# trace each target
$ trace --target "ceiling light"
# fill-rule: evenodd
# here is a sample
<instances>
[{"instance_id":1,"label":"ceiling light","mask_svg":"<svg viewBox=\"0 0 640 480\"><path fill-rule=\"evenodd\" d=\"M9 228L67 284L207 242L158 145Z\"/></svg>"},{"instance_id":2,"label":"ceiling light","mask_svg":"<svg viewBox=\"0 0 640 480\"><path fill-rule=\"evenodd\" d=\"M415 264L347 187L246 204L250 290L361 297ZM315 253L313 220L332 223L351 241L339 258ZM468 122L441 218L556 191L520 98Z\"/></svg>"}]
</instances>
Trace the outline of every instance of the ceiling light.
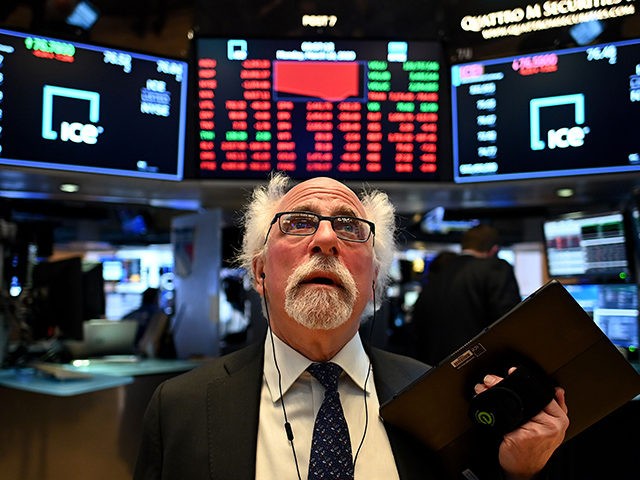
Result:
<instances>
[{"instance_id":1,"label":"ceiling light","mask_svg":"<svg viewBox=\"0 0 640 480\"><path fill-rule=\"evenodd\" d=\"M571 188L561 188L556 191L556 195L559 197L564 198L568 198L573 196L575 191Z\"/></svg>"},{"instance_id":2,"label":"ceiling light","mask_svg":"<svg viewBox=\"0 0 640 480\"><path fill-rule=\"evenodd\" d=\"M70 193L74 193L78 192L80 188L79 185L72 183L64 183L59 186L59 190L63 192Z\"/></svg>"}]
</instances>

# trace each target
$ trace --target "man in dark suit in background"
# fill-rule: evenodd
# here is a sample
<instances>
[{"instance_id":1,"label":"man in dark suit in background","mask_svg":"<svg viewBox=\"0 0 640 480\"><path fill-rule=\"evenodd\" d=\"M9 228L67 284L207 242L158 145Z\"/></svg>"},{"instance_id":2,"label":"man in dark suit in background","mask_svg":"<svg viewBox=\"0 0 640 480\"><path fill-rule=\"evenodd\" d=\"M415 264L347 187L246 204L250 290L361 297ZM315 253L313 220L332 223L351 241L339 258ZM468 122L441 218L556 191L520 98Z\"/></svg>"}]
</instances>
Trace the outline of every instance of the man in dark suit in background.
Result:
<instances>
[{"instance_id":1,"label":"man in dark suit in background","mask_svg":"<svg viewBox=\"0 0 640 480\"><path fill-rule=\"evenodd\" d=\"M461 242L462 252L458 255L447 252L445 258L442 252L432 264L427 275L422 291L414 305L412 315L416 336L415 357L422 361L434 365L463 345L486 327L501 317L521 300L519 288L512 266L504 260L497 257L499 246L499 236L496 229L486 224L480 224L464 232Z\"/></svg>"},{"instance_id":2,"label":"man in dark suit in background","mask_svg":"<svg viewBox=\"0 0 640 480\"><path fill-rule=\"evenodd\" d=\"M340 450L348 449L348 460L323 479L443 479L436 462L420 442L382 422L378 406L429 368L417 361L375 349L365 349L358 334L361 318L374 312L385 285L394 250L394 210L385 193L373 191L360 197L341 183L328 178L314 178L290 188L287 176L275 175L267 187L257 188L247 209L241 263L250 271L257 292L262 296L265 316L270 327L263 343L247 347L166 382L157 388L145 416L145 427L134 479L315 479L316 420L329 396L337 397L316 378L315 368L331 366L339 372L337 389L348 432ZM568 423L563 390L558 388L556 398L531 421L505 436L493 461L507 479L527 479L540 471L563 439ZM476 391L484 390L499 380L489 374Z\"/></svg>"}]
</instances>

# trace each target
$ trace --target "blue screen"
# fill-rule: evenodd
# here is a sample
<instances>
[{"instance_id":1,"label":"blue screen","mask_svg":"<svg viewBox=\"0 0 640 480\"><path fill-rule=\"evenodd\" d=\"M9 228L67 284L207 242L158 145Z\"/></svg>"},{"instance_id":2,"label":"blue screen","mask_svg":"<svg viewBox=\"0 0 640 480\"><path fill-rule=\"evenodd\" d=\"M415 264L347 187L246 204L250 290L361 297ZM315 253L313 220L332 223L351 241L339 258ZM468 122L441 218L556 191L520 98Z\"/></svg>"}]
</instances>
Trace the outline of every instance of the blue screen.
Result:
<instances>
[{"instance_id":1,"label":"blue screen","mask_svg":"<svg viewBox=\"0 0 640 480\"><path fill-rule=\"evenodd\" d=\"M622 285L600 284L582 284L578 285L565 285L567 290L616 346L632 349L637 349L639 344L638 307L638 287L634 284Z\"/></svg>"}]
</instances>

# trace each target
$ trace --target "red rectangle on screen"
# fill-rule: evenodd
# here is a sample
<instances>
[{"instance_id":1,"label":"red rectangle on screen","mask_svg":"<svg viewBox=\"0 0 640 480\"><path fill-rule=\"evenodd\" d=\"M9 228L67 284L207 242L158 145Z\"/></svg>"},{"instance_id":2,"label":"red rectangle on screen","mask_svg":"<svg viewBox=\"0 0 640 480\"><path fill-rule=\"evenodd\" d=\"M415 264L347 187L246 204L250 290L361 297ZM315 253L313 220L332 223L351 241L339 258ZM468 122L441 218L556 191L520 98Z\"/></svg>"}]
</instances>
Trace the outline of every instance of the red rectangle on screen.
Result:
<instances>
[{"instance_id":1,"label":"red rectangle on screen","mask_svg":"<svg viewBox=\"0 0 640 480\"><path fill-rule=\"evenodd\" d=\"M340 101L353 96L358 96L360 92L359 85L359 64L354 62L326 62L320 61L316 62L278 61L274 64L274 88L279 94L292 95L299 95L309 97L315 97L330 101Z\"/></svg>"}]
</instances>

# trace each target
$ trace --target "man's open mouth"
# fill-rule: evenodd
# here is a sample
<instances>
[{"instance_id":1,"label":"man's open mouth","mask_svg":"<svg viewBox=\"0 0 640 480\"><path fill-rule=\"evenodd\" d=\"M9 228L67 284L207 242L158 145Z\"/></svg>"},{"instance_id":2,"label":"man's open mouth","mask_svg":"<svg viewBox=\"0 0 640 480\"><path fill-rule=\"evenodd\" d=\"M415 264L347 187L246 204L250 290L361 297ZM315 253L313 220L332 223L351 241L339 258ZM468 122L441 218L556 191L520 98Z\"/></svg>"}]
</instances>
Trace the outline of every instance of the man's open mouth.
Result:
<instances>
[{"instance_id":1,"label":"man's open mouth","mask_svg":"<svg viewBox=\"0 0 640 480\"><path fill-rule=\"evenodd\" d=\"M299 283L302 285L310 284L321 285L340 286L333 278L326 276L314 276L306 279Z\"/></svg>"}]
</instances>

